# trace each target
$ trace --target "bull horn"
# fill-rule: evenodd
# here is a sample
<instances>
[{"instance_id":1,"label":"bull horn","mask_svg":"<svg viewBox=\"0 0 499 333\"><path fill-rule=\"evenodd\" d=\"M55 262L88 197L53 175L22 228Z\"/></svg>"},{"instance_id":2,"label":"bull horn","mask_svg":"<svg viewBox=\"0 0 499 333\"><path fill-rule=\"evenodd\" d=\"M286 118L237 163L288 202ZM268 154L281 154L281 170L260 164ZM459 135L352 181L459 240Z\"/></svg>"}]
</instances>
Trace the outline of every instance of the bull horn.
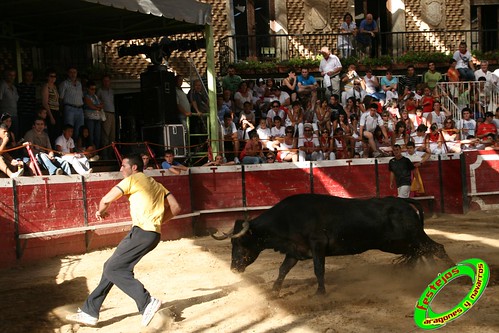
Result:
<instances>
[{"instance_id":1,"label":"bull horn","mask_svg":"<svg viewBox=\"0 0 499 333\"><path fill-rule=\"evenodd\" d=\"M230 230L229 233L226 233L222 232L223 235L222 236L218 236L215 234L219 231L216 229L212 229L208 230L210 233L211 237L215 239L216 240L224 240L231 236L233 233L233 229Z\"/></svg>"},{"instance_id":2,"label":"bull horn","mask_svg":"<svg viewBox=\"0 0 499 333\"><path fill-rule=\"evenodd\" d=\"M250 222L247 221L243 222L243 229L241 231L234 235L230 235L231 238L238 238L244 235L249 229L249 223Z\"/></svg>"}]
</instances>

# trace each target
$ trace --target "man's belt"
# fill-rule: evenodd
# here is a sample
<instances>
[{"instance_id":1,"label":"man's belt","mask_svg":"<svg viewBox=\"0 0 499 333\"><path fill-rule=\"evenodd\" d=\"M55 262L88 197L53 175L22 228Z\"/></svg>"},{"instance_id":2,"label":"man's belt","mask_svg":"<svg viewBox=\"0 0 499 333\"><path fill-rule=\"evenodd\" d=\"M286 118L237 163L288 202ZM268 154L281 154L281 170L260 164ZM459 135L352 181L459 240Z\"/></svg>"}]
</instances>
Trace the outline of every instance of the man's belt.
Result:
<instances>
[{"instance_id":1,"label":"man's belt","mask_svg":"<svg viewBox=\"0 0 499 333\"><path fill-rule=\"evenodd\" d=\"M70 106L74 108L81 108L84 106L82 105L77 105L66 103L65 104L66 106Z\"/></svg>"}]
</instances>

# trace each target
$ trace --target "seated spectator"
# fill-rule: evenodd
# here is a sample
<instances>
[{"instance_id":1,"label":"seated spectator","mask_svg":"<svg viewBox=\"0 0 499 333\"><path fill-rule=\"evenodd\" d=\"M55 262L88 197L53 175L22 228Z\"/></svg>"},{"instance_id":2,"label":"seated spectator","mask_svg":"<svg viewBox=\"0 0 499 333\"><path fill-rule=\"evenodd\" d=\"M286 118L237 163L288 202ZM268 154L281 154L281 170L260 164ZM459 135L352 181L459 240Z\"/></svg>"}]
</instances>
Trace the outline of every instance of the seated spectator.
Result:
<instances>
[{"instance_id":1,"label":"seated spectator","mask_svg":"<svg viewBox=\"0 0 499 333\"><path fill-rule=\"evenodd\" d=\"M330 160L343 159L348 158L349 156L347 148L347 139L344 132L342 127L338 127L334 129L334 130L332 138L332 150L330 156Z\"/></svg>"},{"instance_id":2,"label":"seated spectator","mask_svg":"<svg viewBox=\"0 0 499 333\"><path fill-rule=\"evenodd\" d=\"M415 73L415 68L413 65L409 65L408 67L407 65L407 71L405 75L400 78L398 86L399 95L403 98L411 93L411 92L415 94L417 85L420 83L419 78Z\"/></svg>"},{"instance_id":3,"label":"seated spectator","mask_svg":"<svg viewBox=\"0 0 499 333\"><path fill-rule=\"evenodd\" d=\"M406 157L412 161L415 167L420 167L423 163L427 161L431 155L425 151L417 151L415 146L415 142L409 141L406 146L406 151L402 153L402 156Z\"/></svg>"},{"instance_id":4,"label":"seated spectator","mask_svg":"<svg viewBox=\"0 0 499 333\"><path fill-rule=\"evenodd\" d=\"M323 99L324 100L317 101L315 107L315 119L317 119L317 124L319 132L322 132L322 130L327 129L329 132L331 128L331 113L327 100Z\"/></svg>"},{"instance_id":5,"label":"seated spectator","mask_svg":"<svg viewBox=\"0 0 499 333\"><path fill-rule=\"evenodd\" d=\"M416 115L412 118L414 127L415 128L422 124L426 126L428 126L428 124L427 120L423 115L423 110L422 106L417 106L416 109Z\"/></svg>"},{"instance_id":6,"label":"seated spectator","mask_svg":"<svg viewBox=\"0 0 499 333\"><path fill-rule=\"evenodd\" d=\"M462 118L458 121L456 126L459 131L460 129L460 134L461 138L468 138L468 136L472 136L475 137L476 124L475 120L471 118L471 109L467 107L462 109Z\"/></svg>"},{"instance_id":7,"label":"seated spectator","mask_svg":"<svg viewBox=\"0 0 499 333\"><path fill-rule=\"evenodd\" d=\"M224 104L224 99L223 95L217 95L217 114L220 122L223 122L223 119L226 114L232 115L232 112L229 106L225 103Z\"/></svg>"},{"instance_id":8,"label":"seated spectator","mask_svg":"<svg viewBox=\"0 0 499 333\"><path fill-rule=\"evenodd\" d=\"M435 99L432 93L432 90L428 87L424 87L424 94L421 99L419 105L423 107L423 111L422 109L423 114L426 114L432 112Z\"/></svg>"},{"instance_id":9,"label":"seated spectator","mask_svg":"<svg viewBox=\"0 0 499 333\"><path fill-rule=\"evenodd\" d=\"M293 126L287 126L285 129L285 136L282 141L279 139L279 143L275 143L275 147L277 148L278 152L278 156L281 161L288 162L298 162L297 144L297 140L295 136L295 130Z\"/></svg>"},{"instance_id":10,"label":"seated spectator","mask_svg":"<svg viewBox=\"0 0 499 333\"><path fill-rule=\"evenodd\" d=\"M340 103L340 98L338 94L332 94L330 98L329 106L331 111L331 120L333 120L337 119L340 113L345 113L347 114L347 118L350 117L351 113L356 111L358 110L351 109L347 111L343 107ZM352 96L353 100L353 101L355 105L355 100Z\"/></svg>"},{"instance_id":11,"label":"seated spectator","mask_svg":"<svg viewBox=\"0 0 499 333\"><path fill-rule=\"evenodd\" d=\"M293 105L292 106L290 110L289 108L285 121L286 128L288 126L293 126L298 133L299 138L303 135L303 110L299 101L296 101L291 104Z\"/></svg>"},{"instance_id":12,"label":"seated spectator","mask_svg":"<svg viewBox=\"0 0 499 333\"><path fill-rule=\"evenodd\" d=\"M432 154L428 146L428 142L426 133L428 129L427 125L420 124L417 128L415 133L411 134L411 141L414 142L416 151L424 153Z\"/></svg>"},{"instance_id":13,"label":"seated spectator","mask_svg":"<svg viewBox=\"0 0 499 333\"><path fill-rule=\"evenodd\" d=\"M335 156L333 152L333 139L332 137L327 129L323 129L320 133L319 142L321 150L322 155L323 155L325 160L334 160Z\"/></svg>"},{"instance_id":14,"label":"seated spectator","mask_svg":"<svg viewBox=\"0 0 499 333\"><path fill-rule=\"evenodd\" d=\"M62 135L59 136L55 141L56 150L62 154L61 158L71 164L73 168L78 174L83 175L87 175L94 171L90 167L89 161L84 154L75 153L75 146L73 138L72 139L74 129L72 125L66 124L63 128Z\"/></svg>"},{"instance_id":15,"label":"seated spectator","mask_svg":"<svg viewBox=\"0 0 499 333\"><path fill-rule=\"evenodd\" d=\"M33 152L39 163L46 169L47 169L50 175L55 175L53 174L61 175L65 173L70 176L71 172L69 162L59 157L54 155L48 134L44 131L45 127L45 121L37 117L34 121L33 128L24 135L25 142L30 145ZM31 166L34 174L36 174L33 166ZM48 153L44 152L48 150Z\"/></svg>"},{"instance_id":16,"label":"seated spectator","mask_svg":"<svg viewBox=\"0 0 499 333\"><path fill-rule=\"evenodd\" d=\"M205 166L223 166L233 165L237 164L233 161L231 161L227 162L222 155L217 155L213 161L210 161L202 165Z\"/></svg>"},{"instance_id":17,"label":"seated spectator","mask_svg":"<svg viewBox=\"0 0 499 333\"><path fill-rule=\"evenodd\" d=\"M398 92L398 80L395 76L394 78L391 71L387 71L384 77L381 78L380 82L382 91L384 91L385 95L385 99L387 102L392 100L394 99L398 100L399 99Z\"/></svg>"},{"instance_id":18,"label":"seated spectator","mask_svg":"<svg viewBox=\"0 0 499 333\"><path fill-rule=\"evenodd\" d=\"M302 68L301 73L297 78L297 84L296 89L298 97L304 102L304 100L310 100L313 106L317 98L317 91L318 85L314 77L309 74L309 70L306 68Z\"/></svg>"},{"instance_id":19,"label":"seated spectator","mask_svg":"<svg viewBox=\"0 0 499 333\"><path fill-rule=\"evenodd\" d=\"M146 170L151 170L155 169L155 166L151 164L151 156L147 153L141 153L140 155L143 162L144 167L143 168L144 172Z\"/></svg>"},{"instance_id":20,"label":"seated spectator","mask_svg":"<svg viewBox=\"0 0 499 333\"><path fill-rule=\"evenodd\" d=\"M475 69L472 59L472 56L469 50L467 50L467 46L466 42L462 41L459 45L459 49L453 54L453 59L457 61L456 67L462 80L465 81L474 81L475 77L474 73Z\"/></svg>"},{"instance_id":21,"label":"seated spectator","mask_svg":"<svg viewBox=\"0 0 499 333\"><path fill-rule=\"evenodd\" d=\"M281 107L289 107L291 104L291 99L290 95L286 92L281 90L280 86L275 86L272 88L273 98L271 98L271 103L274 101L279 101Z\"/></svg>"},{"instance_id":22,"label":"seated spectator","mask_svg":"<svg viewBox=\"0 0 499 333\"><path fill-rule=\"evenodd\" d=\"M433 123L430 128L430 133L428 133L427 137L428 143L428 147L431 153L431 154L438 155L443 153L444 152L443 147L443 139L440 131L437 124Z\"/></svg>"},{"instance_id":23,"label":"seated spectator","mask_svg":"<svg viewBox=\"0 0 499 333\"><path fill-rule=\"evenodd\" d=\"M95 145L93 143L89 130L87 126L83 125L80 128L76 146L76 151L82 153L91 161L97 161L101 158L97 154Z\"/></svg>"},{"instance_id":24,"label":"seated spectator","mask_svg":"<svg viewBox=\"0 0 499 333\"><path fill-rule=\"evenodd\" d=\"M446 108L442 106L439 100L435 100L433 104L433 111L426 116L428 123L433 124L437 124L438 128L443 128L443 124L446 118L452 116L452 114ZM422 116L425 116L424 112Z\"/></svg>"},{"instance_id":25,"label":"seated spectator","mask_svg":"<svg viewBox=\"0 0 499 333\"><path fill-rule=\"evenodd\" d=\"M364 150L364 146L363 141L360 137L360 133L359 131L360 129L359 118L357 115L353 114L351 115L350 116L350 131L351 135L349 139L350 153L351 156L354 156L356 152L360 155Z\"/></svg>"},{"instance_id":26,"label":"seated spectator","mask_svg":"<svg viewBox=\"0 0 499 333\"><path fill-rule=\"evenodd\" d=\"M271 107L267 113L267 127L271 127L276 116L279 116L281 120L285 119L286 115L286 111L285 110L281 105L279 101L274 101L271 103Z\"/></svg>"},{"instance_id":27,"label":"seated spectator","mask_svg":"<svg viewBox=\"0 0 499 333\"><path fill-rule=\"evenodd\" d=\"M254 126L256 125L256 119L255 112L252 107L253 107L252 103L248 102L244 102L243 108L243 112L240 115L240 122L241 124L243 120L247 120L248 121Z\"/></svg>"},{"instance_id":28,"label":"seated spectator","mask_svg":"<svg viewBox=\"0 0 499 333\"><path fill-rule=\"evenodd\" d=\"M252 105L253 101L253 92L248 89L248 85L246 81L242 81L239 85L239 89L237 91L234 95L235 110L234 108L234 110L237 116L239 116L243 113L244 105L247 101L251 105L250 109L254 108L253 107Z\"/></svg>"},{"instance_id":29,"label":"seated spectator","mask_svg":"<svg viewBox=\"0 0 499 333\"><path fill-rule=\"evenodd\" d=\"M299 160L300 162L309 161L318 161L323 160L323 155L322 155L319 141L317 137L313 132L313 126L309 123L304 124L304 129L303 136L298 138Z\"/></svg>"},{"instance_id":30,"label":"seated spectator","mask_svg":"<svg viewBox=\"0 0 499 333\"><path fill-rule=\"evenodd\" d=\"M188 168L180 163L174 160L174 154L173 150L168 149L167 151L166 149L164 156L164 160L161 165L162 169L165 169L176 175L178 175L183 171L188 171Z\"/></svg>"},{"instance_id":31,"label":"seated spectator","mask_svg":"<svg viewBox=\"0 0 499 333\"><path fill-rule=\"evenodd\" d=\"M288 93L288 94L291 98L291 102L293 102L297 99L296 84L297 86L296 74L295 70L291 67L288 71L288 76L282 80L282 82L281 89L286 92Z\"/></svg>"},{"instance_id":32,"label":"seated spectator","mask_svg":"<svg viewBox=\"0 0 499 333\"><path fill-rule=\"evenodd\" d=\"M24 171L23 163L12 158L10 156L7 152L3 152L3 150L7 149L8 144L10 140L9 129L6 124L2 123L0 126L0 171L5 174L10 178L16 178L23 175Z\"/></svg>"},{"instance_id":33,"label":"seated spectator","mask_svg":"<svg viewBox=\"0 0 499 333\"><path fill-rule=\"evenodd\" d=\"M368 112L363 113L360 120L360 136L363 140L367 140L368 146L371 150L375 158L381 155L381 154L376 145L374 135L376 128L380 128L382 135L382 141L386 144L390 144L387 131L385 127L382 119L377 112L378 105L375 103L371 103Z\"/></svg>"},{"instance_id":34,"label":"seated spectator","mask_svg":"<svg viewBox=\"0 0 499 333\"><path fill-rule=\"evenodd\" d=\"M441 73L437 71L436 72L436 67L434 62L429 62L428 65L428 71L425 72L423 76L423 81L432 92L435 91L438 82L442 81L443 78Z\"/></svg>"},{"instance_id":35,"label":"seated spectator","mask_svg":"<svg viewBox=\"0 0 499 333\"><path fill-rule=\"evenodd\" d=\"M460 138L459 131L455 126L455 122L451 118L447 118L444 123L444 127L442 129L442 137L444 141L444 149L445 147L444 153L461 153L461 146L459 142Z\"/></svg>"},{"instance_id":36,"label":"seated spectator","mask_svg":"<svg viewBox=\"0 0 499 333\"><path fill-rule=\"evenodd\" d=\"M389 119L394 123L397 123L401 118L397 100L393 99L390 101L387 100L386 106L387 104L386 111L387 111L389 115Z\"/></svg>"},{"instance_id":37,"label":"seated spectator","mask_svg":"<svg viewBox=\"0 0 499 333\"><path fill-rule=\"evenodd\" d=\"M395 128L394 134L392 137L392 147L396 144L400 146L402 152L406 151L406 147L407 143L409 140L409 135L407 131L406 125L404 121L400 121L396 123Z\"/></svg>"},{"instance_id":38,"label":"seated spectator","mask_svg":"<svg viewBox=\"0 0 499 333\"><path fill-rule=\"evenodd\" d=\"M263 148L262 144L259 139L259 137L256 130L252 130L249 134L250 139L246 143L240 156L241 163L246 164L259 164L264 162Z\"/></svg>"},{"instance_id":39,"label":"seated spectator","mask_svg":"<svg viewBox=\"0 0 499 333\"><path fill-rule=\"evenodd\" d=\"M285 128L286 127L282 126L282 121L281 117L275 115L273 123L274 125L271 129L271 137L273 137L275 142L275 140L277 140L281 142L282 142L282 140L285 136Z\"/></svg>"},{"instance_id":40,"label":"seated spectator","mask_svg":"<svg viewBox=\"0 0 499 333\"><path fill-rule=\"evenodd\" d=\"M479 125L478 124L477 130L476 137L482 140L483 141L487 139L485 138L491 138L494 142L497 135L497 130L496 126L493 121L494 116L492 112L486 112L485 115L485 121Z\"/></svg>"},{"instance_id":41,"label":"seated spectator","mask_svg":"<svg viewBox=\"0 0 499 333\"><path fill-rule=\"evenodd\" d=\"M381 115L381 119L382 117L384 127L386 128L388 132L394 132L395 130L395 124L399 121L394 121L391 119L388 111L383 111Z\"/></svg>"},{"instance_id":42,"label":"seated spectator","mask_svg":"<svg viewBox=\"0 0 499 333\"><path fill-rule=\"evenodd\" d=\"M12 117L9 113L5 113L3 114L2 114L0 119L0 123L5 124L8 130L8 135L9 137L8 144L7 148L11 148L16 146L17 143L15 135L13 131L11 130L12 126Z\"/></svg>"},{"instance_id":43,"label":"seated spectator","mask_svg":"<svg viewBox=\"0 0 499 333\"><path fill-rule=\"evenodd\" d=\"M238 133L237 129L230 115L225 115L223 125L222 131L224 143L224 149L226 156L228 160L232 160L236 163L239 163L239 159L238 159L240 147Z\"/></svg>"},{"instance_id":44,"label":"seated spectator","mask_svg":"<svg viewBox=\"0 0 499 333\"><path fill-rule=\"evenodd\" d=\"M346 118L345 114L340 114L338 119L333 122L332 126L333 130L333 134L337 128L342 128L344 135L350 136L352 134L348 119Z\"/></svg>"},{"instance_id":45,"label":"seated spectator","mask_svg":"<svg viewBox=\"0 0 499 333\"><path fill-rule=\"evenodd\" d=\"M268 163L274 163L276 159L275 158L275 154L272 152L268 152L265 157L265 162Z\"/></svg>"},{"instance_id":46,"label":"seated spectator","mask_svg":"<svg viewBox=\"0 0 499 333\"><path fill-rule=\"evenodd\" d=\"M410 134L414 132L415 130L413 123L413 121L409 115L407 111L403 110L401 114L401 119L399 120L405 122L406 128L407 133Z\"/></svg>"},{"instance_id":47,"label":"seated spectator","mask_svg":"<svg viewBox=\"0 0 499 333\"><path fill-rule=\"evenodd\" d=\"M344 90L342 93L342 104L345 105L347 104L347 100L349 97L353 97L357 99L363 100L366 95L366 86L364 81L356 71L356 67L355 64L350 64L346 73L342 76L342 81L344 85Z\"/></svg>"},{"instance_id":48,"label":"seated spectator","mask_svg":"<svg viewBox=\"0 0 499 333\"><path fill-rule=\"evenodd\" d=\"M273 138L271 135L271 130L267 127L266 123L266 119L261 119L259 125L256 130L263 147L266 149L270 150L274 150L273 143Z\"/></svg>"},{"instance_id":49,"label":"seated spectator","mask_svg":"<svg viewBox=\"0 0 499 333\"><path fill-rule=\"evenodd\" d=\"M373 74L371 69L367 69L366 72L365 77L364 75L363 80L365 83L365 88L367 95L373 96L379 100L385 100L386 96L384 92L380 91L380 84L377 77Z\"/></svg>"}]
</instances>

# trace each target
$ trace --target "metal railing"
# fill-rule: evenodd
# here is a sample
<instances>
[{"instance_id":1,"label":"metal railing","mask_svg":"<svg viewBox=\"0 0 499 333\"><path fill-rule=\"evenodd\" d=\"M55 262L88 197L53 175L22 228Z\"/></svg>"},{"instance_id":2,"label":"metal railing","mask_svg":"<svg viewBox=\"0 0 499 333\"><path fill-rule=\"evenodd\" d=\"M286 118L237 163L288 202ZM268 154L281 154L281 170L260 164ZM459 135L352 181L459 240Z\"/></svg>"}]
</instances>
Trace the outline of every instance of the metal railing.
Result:
<instances>
[{"instance_id":1,"label":"metal railing","mask_svg":"<svg viewBox=\"0 0 499 333\"><path fill-rule=\"evenodd\" d=\"M222 72L227 68L228 64L240 61L253 60L265 62L270 61L280 62L293 58L312 58L318 55L321 47L326 46L333 50L338 50L338 40L340 36L351 38L351 54L360 57L366 56L366 50L351 36L339 33L332 33L328 34L308 34L244 35L234 35L223 37L220 41L220 52L219 59ZM468 45L468 49L472 50L489 51L498 48L497 41L499 29L493 30L444 30L422 31L391 32L379 33L376 38L377 49L375 53L376 56L386 55L395 61L400 57L410 51L419 52L441 52L450 54L456 51L460 42L465 41ZM487 42L491 39L483 36L495 35L496 43Z\"/></svg>"}]
</instances>

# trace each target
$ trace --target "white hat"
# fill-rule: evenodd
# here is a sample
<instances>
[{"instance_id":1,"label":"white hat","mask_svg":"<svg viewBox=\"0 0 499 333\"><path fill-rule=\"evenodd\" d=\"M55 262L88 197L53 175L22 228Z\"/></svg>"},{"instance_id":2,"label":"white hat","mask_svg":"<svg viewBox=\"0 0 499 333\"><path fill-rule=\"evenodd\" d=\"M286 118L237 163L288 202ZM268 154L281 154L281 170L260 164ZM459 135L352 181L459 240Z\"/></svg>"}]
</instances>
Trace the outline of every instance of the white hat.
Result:
<instances>
[{"instance_id":1,"label":"white hat","mask_svg":"<svg viewBox=\"0 0 499 333\"><path fill-rule=\"evenodd\" d=\"M323 46L320 51L320 52L329 53L330 53L330 51L328 47L327 46Z\"/></svg>"},{"instance_id":2,"label":"white hat","mask_svg":"<svg viewBox=\"0 0 499 333\"><path fill-rule=\"evenodd\" d=\"M304 128L312 128L313 130L313 127L311 123L305 123L304 126Z\"/></svg>"}]
</instances>

